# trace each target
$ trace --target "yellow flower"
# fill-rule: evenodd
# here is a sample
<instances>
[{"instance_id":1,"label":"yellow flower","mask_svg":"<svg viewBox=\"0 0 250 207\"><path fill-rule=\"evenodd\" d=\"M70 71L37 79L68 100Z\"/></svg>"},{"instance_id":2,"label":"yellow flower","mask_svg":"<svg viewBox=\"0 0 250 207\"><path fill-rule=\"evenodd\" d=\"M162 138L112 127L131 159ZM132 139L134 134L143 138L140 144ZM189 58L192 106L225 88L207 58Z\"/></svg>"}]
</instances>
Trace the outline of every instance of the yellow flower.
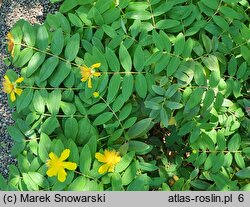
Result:
<instances>
[{"instance_id":1,"label":"yellow flower","mask_svg":"<svg viewBox=\"0 0 250 207\"><path fill-rule=\"evenodd\" d=\"M107 172L113 172L116 164L117 165L120 162L121 158L118 153L114 150L110 151L105 149L104 154L99 153L99 152L95 154L95 158L100 162L104 163L98 170L99 173L102 174L106 173Z\"/></svg>"},{"instance_id":2,"label":"yellow flower","mask_svg":"<svg viewBox=\"0 0 250 207\"><path fill-rule=\"evenodd\" d=\"M101 63L97 63L92 65L91 66L90 68L86 66L85 65L80 67L82 77L81 81L84 82L88 80L88 88L92 88L92 80L90 80L94 77L93 76L97 77L101 75L101 73L100 72L96 72L95 69L95 68L99 68L101 65Z\"/></svg>"},{"instance_id":3,"label":"yellow flower","mask_svg":"<svg viewBox=\"0 0 250 207\"><path fill-rule=\"evenodd\" d=\"M23 77L18 78L14 83L10 81L7 75L5 75L4 78L5 80L3 82L3 91L8 94L10 94L10 98L13 103L16 99L15 92L18 96L19 95L22 93L22 89L18 88L17 87L17 83L21 83L24 79Z\"/></svg>"},{"instance_id":4,"label":"yellow flower","mask_svg":"<svg viewBox=\"0 0 250 207\"><path fill-rule=\"evenodd\" d=\"M99 92L94 92L93 95L96 99L97 98L99 97Z\"/></svg>"},{"instance_id":5,"label":"yellow flower","mask_svg":"<svg viewBox=\"0 0 250 207\"><path fill-rule=\"evenodd\" d=\"M8 45L8 50L11 54L12 57L14 57L14 45L15 47L14 39L13 35L9 32L7 35Z\"/></svg>"},{"instance_id":6,"label":"yellow flower","mask_svg":"<svg viewBox=\"0 0 250 207\"><path fill-rule=\"evenodd\" d=\"M61 155L59 158L52 152L49 153L50 160L47 161L47 165L49 169L48 168L47 174L49 177L56 176L57 174L57 178L60 182L64 182L66 178L67 173L66 173L65 169L71 170L75 170L77 167L76 163L70 162L64 162L69 156L70 155L70 151L69 149L65 149L61 154Z\"/></svg>"}]
</instances>

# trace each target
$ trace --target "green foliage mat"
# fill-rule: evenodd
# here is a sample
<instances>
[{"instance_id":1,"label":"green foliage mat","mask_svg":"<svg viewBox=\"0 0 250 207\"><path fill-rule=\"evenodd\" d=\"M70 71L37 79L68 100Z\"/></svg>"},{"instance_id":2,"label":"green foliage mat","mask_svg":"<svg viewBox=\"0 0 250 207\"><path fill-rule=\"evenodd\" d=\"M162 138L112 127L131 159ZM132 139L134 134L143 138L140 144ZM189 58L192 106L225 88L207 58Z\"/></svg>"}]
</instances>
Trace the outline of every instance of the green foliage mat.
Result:
<instances>
[{"instance_id":1,"label":"green foliage mat","mask_svg":"<svg viewBox=\"0 0 250 207\"><path fill-rule=\"evenodd\" d=\"M249 82L250 68L250 53L249 2L245 0L146 0L142 1L124 0L65 0L56 14L48 14L44 25L31 25L22 19L10 30L13 38L9 37L8 48L13 55L9 60L13 66L20 69L20 74L24 80L14 84L18 74L10 70L6 73L14 87L13 92L16 97L14 103L9 99L10 106L16 108L13 118L16 124L7 128L15 143L11 152L17 159L17 166L10 166L10 174L7 182L0 177L0 188L6 190L125 190L129 191L144 190L250 190L250 118ZM53 161L51 152L59 157L62 153L61 159L53 164L59 168L62 163L73 169L66 170L66 180L62 182L55 176L48 177L49 159ZM70 167L65 162L77 163L77 168ZM65 148L70 150L69 157L63 156ZM16 89L24 90L18 95ZM100 174L102 170L111 172ZM102 163L107 164L101 170Z\"/></svg>"}]
</instances>

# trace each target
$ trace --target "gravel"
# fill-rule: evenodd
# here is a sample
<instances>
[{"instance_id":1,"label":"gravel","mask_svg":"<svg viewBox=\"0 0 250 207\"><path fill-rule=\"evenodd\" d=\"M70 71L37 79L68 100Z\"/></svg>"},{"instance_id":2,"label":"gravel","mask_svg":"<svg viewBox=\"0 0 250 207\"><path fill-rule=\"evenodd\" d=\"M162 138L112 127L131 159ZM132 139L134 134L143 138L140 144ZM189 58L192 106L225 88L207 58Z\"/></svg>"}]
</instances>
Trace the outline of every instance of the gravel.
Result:
<instances>
[{"instance_id":1,"label":"gravel","mask_svg":"<svg viewBox=\"0 0 250 207\"><path fill-rule=\"evenodd\" d=\"M42 23L48 13L53 13L58 10L59 4L52 4L47 0L0 0L0 80L2 81L5 73L7 69L12 68L5 65L4 60L8 55L6 51L6 46L1 43L5 41L6 35L12 26L20 19L24 19L28 21L33 24L36 23ZM13 146L13 142L8 134L7 130L7 126L14 124L12 118L11 120L11 115L14 110L9 108L7 101L7 95L0 90L0 152L0 174L2 174L6 179L8 175L8 166L16 163L15 159L11 155L11 147ZM2 88L2 83L0 85Z\"/></svg>"}]
</instances>

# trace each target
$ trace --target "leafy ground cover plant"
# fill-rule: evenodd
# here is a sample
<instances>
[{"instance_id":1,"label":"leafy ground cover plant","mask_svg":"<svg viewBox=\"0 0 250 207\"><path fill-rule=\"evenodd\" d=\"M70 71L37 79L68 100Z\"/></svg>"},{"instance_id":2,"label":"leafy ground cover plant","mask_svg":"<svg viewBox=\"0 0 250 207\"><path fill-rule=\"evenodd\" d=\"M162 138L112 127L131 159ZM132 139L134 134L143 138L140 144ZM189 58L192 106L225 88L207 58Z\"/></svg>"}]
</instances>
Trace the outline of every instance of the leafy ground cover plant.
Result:
<instances>
[{"instance_id":1,"label":"leafy ground cover plant","mask_svg":"<svg viewBox=\"0 0 250 207\"><path fill-rule=\"evenodd\" d=\"M7 181L0 177L1 188L5 190L125 190L129 191L144 190L250 190L250 141L250 122L249 117L250 105L249 94L250 56L249 3L245 0L213 0L207 1L171 0L167 1L153 0L136 1L124 0L84 0L64 0L58 13L48 15L43 25L33 25L21 19L11 30L7 37L7 48L10 54L9 63L21 70L18 75L12 70L7 71L3 84L3 90L8 94L10 106L16 108L13 118L16 124L7 128L15 143L11 152L17 159L17 166L10 166L10 175Z\"/></svg>"}]
</instances>

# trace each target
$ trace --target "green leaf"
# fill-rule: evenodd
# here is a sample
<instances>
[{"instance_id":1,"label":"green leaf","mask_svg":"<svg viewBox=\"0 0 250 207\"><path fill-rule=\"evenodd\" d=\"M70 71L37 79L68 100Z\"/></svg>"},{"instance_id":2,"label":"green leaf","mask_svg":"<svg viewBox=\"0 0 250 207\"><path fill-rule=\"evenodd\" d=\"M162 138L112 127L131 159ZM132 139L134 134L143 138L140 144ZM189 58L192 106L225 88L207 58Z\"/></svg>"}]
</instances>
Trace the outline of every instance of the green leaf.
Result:
<instances>
[{"instance_id":1,"label":"green leaf","mask_svg":"<svg viewBox=\"0 0 250 207\"><path fill-rule=\"evenodd\" d=\"M225 31L229 31L229 25L227 21L225 20L226 19L220 16L216 15L212 17L214 18L213 19L216 24Z\"/></svg>"},{"instance_id":2,"label":"green leaf","mask_svg":"<svg viewBox=\"0 0 250 207\"><path fill-rule=\"evenodd\" d=\"M210 153L205 161L204 166L204 170L206 171L210 169L211 167L212 169L212 167L216 161L216 154L214 153Z\"/></svg>"},{"instance_id":3,"label":"green leaf","mask_svg":"<svg viewBox=\"0 0 250 207\"><path fill-rule=\"evenodd\" d=\"M43 188L47 188L49 187L49 183L43 175L37 172L28 172L28 175L34 183Z\"/></svg>"},{"instance_id":4,"label":"green leaf","mask_svg":"<svg viewBox=\"0 0 250 207\"><path fill-rule=\"evenodd\" d=\"M43 25L42 25L38 27L37 34L37 39L36 44L39 49L43 51L45 51L47 49L48 45L48 33L46 27Z\"/></svg>"},{"instance_id":5,"label":"green leaf","mask_svg":"<svg viewBox=\"0 0 250 207\"><path fill-rule=\"evenodd\" d=\"M120 161L116 166L115 168L115 172L118 172L119 173L123 171L129 166L135 155L135 153L133 152L129 152L123 156Z\"/></svg>"},{"instance_id":6,"label":"green leaf","mask_svg":"<svg viewBox=\"0 0 250 207\"><path fill-rule=\"evenodd\" d=\"M45 163L46 163L49 157L50 150L51 142L50 138L45 134L43 133L41 133L40 137L40 141L38 147L38 154L40 159Z\"/></svg>"},{"instance_id":7,"label":"green leaf","mask_svg":"<svg viewBox=\"0 0 250 207\"><path fill-rule=\"evenodd\" d=\"M116 72L120 70L120 63L116 55L113 50L112 50L108 47L106 47L106 54L105 54L109 67L112 71Z\"/></svg>"},{"instance_id":8,"label":"green leaf","mask_svg":"<svg viewBox=\"0 0 250 207\"><path fill-rule=\"evenodd\" d=\"M68 118L65 122L64 132L66 137L68 138L72 138L70 139L75 140L78 133L78 123L76 119L74 118Z\"/></svg>"},{"instance_id":9,"label":"green leaf","mask_svg":"<svg viewBox=\"0 0 250 207\"><path fill-rule=\"evenodd\" d=\"M58 28L53 34L51 42L51 52L56 55L60 55L63 49L64 45L64 37L63 33L62 28Z\"/></svg>"},{"instance_id":10,"label":"green leaf","mask_svg":"<svg viewBox=\"0 0 250 207\"><path fill-rule=\"evenodd\" d=\"M240 53L247 62L250 62L250 48L249 50L246 46L242 45L241 47L240 45Z\"/></svg>"},{"instance_id":11,"label":"green leaf","mask_svg":"<svg viewBox=\"0 0 250 207\"><path fill-rule=\"evenodd\" d=\"M131 11L126 13L126 17L129 19L142 20L147 20L151 18L151 16L150 12L141 10L142 11Z\"/></svg>"},{"instance_id":12,"label":"green leaf","mask_svg":"<svg viewBox=\"0 0 250 207\"><path fill-rule=\"evenodd\" d=\"M112 103L114 100L116 96L117 95L120 88L121 81L121 77L120 74L114 74L111 78L109 84L108 90L107 101L108 103Z\"/></svg>"},{"instance_id":13,"label":"green leaf","mask_svg":"<svg viewBox=\"0 0 250 207\"><path fill-rule=\"evenodd\" d=\"M204 57L203 56L202 61L207 68L211 71L215 71L219 72L220 71L219 64L217 57L213 55L209 55L208 57Z\"/></svg>"},{"instance_id":14,"label":"green leaf","mask_svg":"<svg viewBox=\"0 0 250 207\"><path fill-rule=\"evenodd\" d=\"M118 35L117 34L114 28L108 25L102 25L102 28L107 35L112 38L114 38Z\"/></svg>"},{"instance_id":15,"label":"green leaf","mask_svg":"<svg viewBox=\"0 0 250 207\"><path fill-rule=\"evenodd\" d=\"M205 48L208 53L210 53L212 49L212 42L208 36L204 34L202 34L201 38L202 36L202 41Z\"/></svg>"},{"instance_id":16,"label":"green leaf","mask_svg":"<svg viewBox=\"0 0 250 207\"><path fill-rule=\"evenodd\" d=\"M146 108L148 108L154 110L159 110L163 107L162 106L161 104L154 101L145 101L144 103Z\"/></svg>"},{"instance_id":17,"label":"green leaf","mask_svg":"<svg viewBox=\"0 0 250 207\"><path fill-rule=\"evenodd\" d=\"M176 102L170 101L166 101L165 103L166 107L170 109L171 110L179 109L183 107L183 104Z\"/></svg>"},{"instance_id":18,"label":"green leaf","mask_svg":"<svg viewBox=\"0 0 250 207\"><path fill-rule=\"evenodd\" d=\"M235 76L237 69L237 61L235 57L233 55L229 61L228 66L228 72L230 76Z\"/></svg>"},{"instance_id":19,"label":"green leaf","mask_svg":"<svg viewBox=\"0 0 250 207\"><path fill-rule=\"evenodd\" d=\"M196 159L194 163L194 166L197 168L201 166L206 160L207 159L207 155L206 152L202 152Z\"/></svg>"},{"instance_id":20,"label":"green leaf","mask_svg":"<svg viewBox=\"0 0 250 207\"><path fill-rule=\"evenodd\" d=\"M132 105L133 104L129 103L123 107L120 112L119 117L120 121L122 121L126 119L130 114L132 111Z\"/></svg>"},{"instance_id":21,"label":"green leaf","mask_svg":"<svg viewBox=\"0 0 250 207\"><path fill-rule=\"evenodd\" d=\"M23 39L25 43L29 46L34 46L36 41L36 33L33 26L29 24L29 23L25 21L23 25L23 35L24 33Z\"/></svg>"},{"instance_id":22,"label":"green leaf","mask_svg":"<svg viewBox=\"0 0 250 207\"><path fill-rule=\"evenodd\" d=\"M127 191L148 191L149 189L149 177L145 174L140 174L140 176L139 174L131 184L127 187Z\"/></svg>"},{"instance_id":23,"label":"green leaf","mask_svg":"<svg viewBox=\"0 0 250 207\"><path fill-rule=\"evenodd\" d=\"M198 179L196 180L191 181L191 186L193 186L195 188L203 190L207 190L210 186L211 184L208 183L208 182L201 180Z\"/></svg>"},{"instance_id":24,"label":"green leaf","mask_svg":"<svg viewBox=\"0 0 250 207\"><path fill-rule=\"evenodd\" d=\"M120 191L122 188L122 182L121 175L118 173L114 172L113 174L112 172L111 179L112 191Z\"/></svg>"},{"instance_id":25,"label":"green leaf","mask_svg":"<svg viewBox=\"0 0 250 207\"><path fill-rule=\"evenodd\" d=\"M68 20L62 13L58 12L55 14L57 18L57 20L60 24L60 26L63 30L65 33L70 34L71 30L70 24Z\"/></svg>"},{"instance_id":26,"label":"green leaf","mask_svg":"<svg viewBox=\"0 0 250 207\"><path fill-rule=\"evenodd\" d=\"M80 37L78 33L77 33L73 35L68 42L65 48L65 53L64 51L65 57L66 59L70 61L73 61L77 56L79 50L80 42Z\"/></svg>"},{"instance_id":27,"label":"green leaf","mask_svg":"<svg viewBox=\"0 0 250 207\"><path fill-rule=\"evenodd\" d=\"M132 140L133 141L129 141L129 146L128 150L131 151L135 152L136 154L143 155L149 153L152 149L153 148L149 145L145 143L140 141L136 141Z\"/></svg>"},{"instance_id":28,"label":"green leaf","mask_svg":"<svg viewBox=\"0 0 250 207\"><path fill-rule=\"evenodd\" d=\"M37 89L34 94L33 101L34 108L38 113L43 114L45 110L45 103L39 91Z\"/></svg>"},{"instance_id":29,"label":"green leaf","mask_svg":"<svg viewBox=\"0 0 250 207\"><path fill-rule=\"evenodd\" d=\"M7 128L9 135L10 133L11 138L16 142L21 143L19 142L23 142L25 141L25 137L21 132L16 126L10 126Z\"/></svg>"},{"instance_id":30,"label":"green leaf","mask_svg":"<svg viewBox=\"0 0 250 207\"><path fill-rule=\"evenodd\" d=\"M86 115L87 113L85 108L79 97L75 95L75 104L77 109L82 115Z\"/></svg>"},{"instance_id":31,"label":"green leaf","mask_svg":"<svg viewBox=\"0 0 250 207\"><path fill-rule=\"evenodd\" d=\"M231 138L228 143L228 150L231 151L236 151L240 148L241 142L241 136L237 133L235 134L231 137Z\"/></svg>"},{"instance_id":32,"label":"green leaf","mask_svg":"<svg viewBox=\"0 0 250 207\"><path fill-rule=\"evenodd\" d=\"M24 89L22 93L17 99L17 106L16 104L17 112L19 113L24 109L27 107L28 107L32 100L33 96L33 89Z\"/></svg>"},{"instance_id":33,"label":"green leaf","mask_svg":"<svg viewBox=\"0 0 250 207\"><path fill-rule=\"evenodd\" d=\"M204 89L202 88L195 88L192 93L189 99L185 105L185 110L189 111L196 106L201 102L203 93L204 93Z\"/></svg>"},{"instance_id":34,"label":"green leaf","mask_svg":"<svg viewBox=\"0 0 250 207\"><path fill-rule=\"evenodd\" d=\"M76 111L76 108L74 104L67 102L61 101L60 104L60 106L62 110L65 115L74 115Z\"/></svg>"},{"instance_id":35,"label":"green leaf","mask_svg":"<svg viewBox=\"0 0 250 207\"><path fill-rule=\"evenodd\" d=\"M138 74L137 76L136 74L135 83L135 88L137 93L141 98L145 98L147 94L147 82L145 76L142 74Z\"/></svg>"},{"instance_id":36,"label":"green leaf","mask_svg":"<svg viewBox=\"0 0 250 207\"><path fill-rule=\"evenodd\" d=\"M68 187L68 191L83 191L87 182L87 178L83 176L78 176Z\"/></svg>"},{"instance_id":37,"label":"green leaf","mask_svg":"<svg viewBox=\"0 0 250 207\"><path fill-rule=\"evenodd\" d=\"M96 118L93 123L93 125L101 125L106 123L113 117L113 113L111 112L105 112L103 113Z\"/></svg>"},{"instance_id":38,"label":"green leaf","mask_svg":"<svg viewBox=\"0 0 250 207\"><path fill-rule=\"evenodd\" d=\"M123 77L122 86L122 94L124 101L127 101L132 94L134 86L134 78L132 74L127 74Z\"/></svg>"},{"instance_id":39,"label":"green leaf","mask_svg":"<svg viewBox=\"0 0 250 207\"><path fill-rule=\"evenodd\" d=\"M219 5L217 0L209 0L211 1L202 0L201 2L203 3L208 7L215 10L217 9Z\"/></svg>"},{"instance_id":40,"label":"green leaf","mask_svg":"<svg viewBox=\"0 0 250 207\"><path fill-rule=\"evenodd\" d=\"M119 59L122 66L126 72L127 72L131 71L132 67L132 60L130 55L127 49L124 45L125 44L121 44L119 48Z\"/></svg>"},{"instance_id":41,"label":"green leaf","mask_svg":"<svg viewBox=\"0 0 250 207\"><path fill-rule=\"evenodd\" d=\"M65 0L60 7L60 12L65 13L66 13L77 6L78 4L79 6L79 1L77 0ZM52 0L57 2L59 0ZM89 1L86 1L87 4Z\"/></svg>"},{"instance_id":42,"label":"green leaf","mask_svg":"<svg viewBox=\"0 0 250 207\"><path fill-rule=\"evenodd\" d=\"M160 60L156 62L155 67L154 73L157 74L164 70L166 70L168 65L169 65L170 57L169 55L165 54L164 53Z\"/></svg>"},{"instance_id":43,"label":"green leaf","mask_svg":"<svg viewBox=\"0 0 250 207\"><path fill-rule=\"evenodd\" d=\"M169 86L165 94L165 97L168 99L170 99L178 90L180 86L177 84L173 84Z\"/></svg>"},{"instance_id":44,"label":"green leaf","mask_svg":"<svg viewBox=\"0 0 250 207\"><path fill-rule=\"evenodd\" d=\"M224 163L225 157L224 153L220 152L222 153L218 153L216 157L216 161L213 166L212 168L212 172L215 173L216 173L220 170Z\"/></svg>"},{"instance_id":45,"label":"green leaf","mask_svg":"<svg viewBox=\"0 0 250 207\"><path fill-rule=\"evenodd\" d=\"M36 52L32 57L29 62L26 70L26 76L29 77L41 66L45 59L46 54L45 56L45 54L40 52Z\"/></svg>"},{"instance_id":46,"label":"green leaf","mask_svg":"<svg viewBox=\"0 0 250 207\"><path fill-rule=\"evenodd\" d=\"M57 89L59 90L55 90L50 93L47 100L47 106L49 111L52 115L56 115L59 112L61 99L61 90Z\"/></svg>"},{"instance_id":47,"label":"green leaf","mask_svg":"<svg viewBox=\"0 0 250 207\"><path fill-rule=\"evenodd\" d=\"M194 77L194 79L197 85L202 86L206 85L206 80L205 71L201 64L197 63L199 64L195 64Z\"/></svg>"},{"instance_id":48,"label":"green leaf","mask_svg":"<svg viewBox=\"0 0 250 207\"><path fill-rule=\"evenodd\" d=\"M26 185L28 190L33 191L37 191L39 190L39 186L32 180L28 173L22 173L23 180Z\"/></svg>"},{"instance_id":49,"label":"green leaf","mask_svg":"<svg viewBox=\"0 0 250 207\"><path fill-rule=\"evenodd\" d=\"M179 33L176 38L175 40L174 47L174 53L177 55L181 55L184 49L185 45L185 38L183 34L181 33Z\"/></svg>"},{"instance_id":50,"label":"green leaf","mask_svg":"<svg viewBox=\"0 0 250 207\"><path fill-rule=\"evenodd\" d=\"M141 162L139 162L139 169L143 170L141 171L146 171L150 172L155 171L159 168L158 167L151 163Z\"/></svg>"},{"instance_id":51,"label":"green leaf","mask_svg":"<svg viewBox=\"0 0 250 207\"><path fill-rule=\"evenodd\" d=\"M198 140L200 136L200 128L199 127L195 127L190 136L190 143L195 143L197 139Z\"/></svg>"},{"instance_id":52,"label":"green leaf","mask_svg":"<svg viewBox=\"0 0 250 207\"><path fill-rule=\"evenodd\" d=\"M130 128L129 127L128 133L128 137L131 139L135 138L140 137L146 134L151 127L152 123L152 119L151 118L147 118L142 120L141 120L135 124Z\"/></svg>"},{"instance_id":53,"label":"green leaf","mask_svg":"<svg viewBox=\"0 0 250 207\"><path fill-rule=\"evenodd\" d=\"M67 78L70 73L72 68L71 69L71 64L67 62L63 62L61 61L58 66L54 71L50 77L49 78L49 84L54 87L59 87L62 82Z\"/></svg>"},{"instance_id":54,"label":"green leaf","mask_svg":"<svg viewBox=\"0 0 250 207\"><path fill-rule=\"evenodd\" d=\"M86 112L90 115L94 115L100 113L106 109L107 107L108 106L104 103L98 103L94 105Z\"/></svg>"},{"instance_id":55,"label":"green leaf","mask_svg":"<svg viewBox=\"0 0 250 207\"><path fill-rule=\"evenodd\" d=\"M180 25L180 22L176 20L170 19L166 19L168 20L161 20L156 23L156 28L159 29L169 29Z\"/></svg>"},{"instance_id":56,"label":"green leaf","mask_svg":"<svg viewBox=\"0 0 250 207\"><path fill-rule=\"evenodd\" d=\"M57 128L59 124L57 118L55 117L49 117L49 118L45 120L46 121L42 124L41 128L41 132L45 133L45 134L49 135Z\"/></svg>"},{"instance_id":57,"label":"green leaf","mask_svg":"<svg viewBox=\"0 0 250 207\"><path fill-rule=\"evenodd\" d=\"M74 162L74 163L78 164L79 162L79 152L78 147L75 142L71 139L69 139L69 142L67 144L68 149L70 149L70 155L68 159L68 161Z\"/></svg>"},{"instance_id":58,"label":"green leaf","mask_svg":"<svg viewBox=\"0 0 250 207\"><path fill-rule=\"evenodd\" d=\"M208 89L205 95L203 102L203 109L205 109L205 110L209 108L214 101L215 97L215 95L214 90L210 89Z\"/></svg>"},{"instance_id":59,"label":"green leaf","mask_svg":"<svg viewBox=\"0 0 250 207\"><path fill-rule=\"evenodd\" d=\"M135 50L134 56L133 60L134 66L136 70L137 71L141 72L143 70L145 62L144 53L141 46L139 44Z\"/></svg>"},{"instance_id":60,"label":"green leaf","mask_svg":"<svg viewBox=\"0 0 250 207\"><path fill-rule=\"evenodd\" d=\"M218 131L217 135L217 139L218 149L222 151L226 149L226 142L223 132L219 131Z\"/></svg>"},{"instance_id":61,"label":"green leaf","mask_svg":"<svg viewBox=\"0 0 250 207\"><path fill-rule=\"evenodd\" d=\"M68 13L68 15L69 19L73 26L80 27L80 28L83 27L83 23L80 18L76 15L72 13Z\"/></svg>"},{"instance_id":62,"label":"green leaf","mask_svg":"<svg viewBox=\"0 0 250 207\"><path fill-rule=\"evenodd\" d=\"M39 77L40 81L44 81L48 78L49 78L51 74L52 74L59 62L59 59L56 57L51 57L47 59L43 64L40 70L40 72Z\"/></svg>"},{"instance_id":63,"label":"green leaf","mask_svg":"<svg viewBox=\"0 0 250 207\"><path fill-rule=\"evenodd\" d=\"M245 164L243 156L240 154L242 153L236 152L234 155L235 160L238 166L242 169L246 167Z\"/></svg>"},{"instance_id":64,"label":"green leaf","mask_svg":"<svg viewBox=\"0 0 250 207\"><path fill-rule=\"evenodd\" d=\"M238 79L242 79L246 73L247 71L247 63L245 62L243 62L238 69L237 73L237 77Z\"/></svg>"},{"instance_id":65,"label":"green leaf","mask_svg":"<svg viewBox=\"0 0 250 207\"><path fill-rule=\"evenodd\" d=\"M225 6L221 6L219 9L219 11L223 14L228 18L241 20L243 17L243 15L242 14L237 12L233 9L229 7Z\"/></svg>"},{"instance_id":66,"label":"green leaf","mask_svg":"<svg viewBox=\"0 0 250 207\"><path fill-rule=\"evenodd\" d=\"M120 94L115 100L113 103L112 108L115 113L119 111L124 104L125 103L123 99L123 96Z\"/></svg>"},{"instance_id":67,"label":"green leaf","mask_svg":"<svg viewBox=\"0 0 250 207\"><path fill-rule=\"evenodd\" d=\"M171 76L175 73L177 69L180 65L181 62L179 57L174 57L176 56L172 57L167 67L167 76Z\"/></svg>"},{"instance_id":68,"label":"green leaf","mask_svg":"<svg viewBox=\"0 0 250 207\"><path fill-rule=\"evenodd\" d=\"M241 170L236 173L236 176L242 179L246 179L250 178L250 167L247 167Z\"/></svg>"},{"instance_id":69,"label":"green leaf","mask_svg":"<svg viewBox=\"0 0 250 207\"><path fill-rule=\"evenodd\" d=\"M187 134L192 131L195 127L196 125L194 121L190 121L181 126L181 128L179 130L178 135L183 136Z\"/></svg>"},{"instance_id":70,"label":"green leaf","mask_svg":"<svg viewBox=\"0 0 250 207\"><path fill-rule=\"evenodd\" d=\"M125 171L123 175L122 176L122 185L126 185L130 184L135 177L137 172L138 165L136 161L133 161Z\"/></svg>"},{"instance_id":71,"label":"green leaf","mask_svg":"<svg viewBox=\"0 0 250 207\"><path fill-rule=\"evenodd\" d=\"M30 48L26 48L22 50L19 55L17 61L13 64L17 67L22 67L32 58L33 54L33 49Z\"/></svg>"}]
</instances>

